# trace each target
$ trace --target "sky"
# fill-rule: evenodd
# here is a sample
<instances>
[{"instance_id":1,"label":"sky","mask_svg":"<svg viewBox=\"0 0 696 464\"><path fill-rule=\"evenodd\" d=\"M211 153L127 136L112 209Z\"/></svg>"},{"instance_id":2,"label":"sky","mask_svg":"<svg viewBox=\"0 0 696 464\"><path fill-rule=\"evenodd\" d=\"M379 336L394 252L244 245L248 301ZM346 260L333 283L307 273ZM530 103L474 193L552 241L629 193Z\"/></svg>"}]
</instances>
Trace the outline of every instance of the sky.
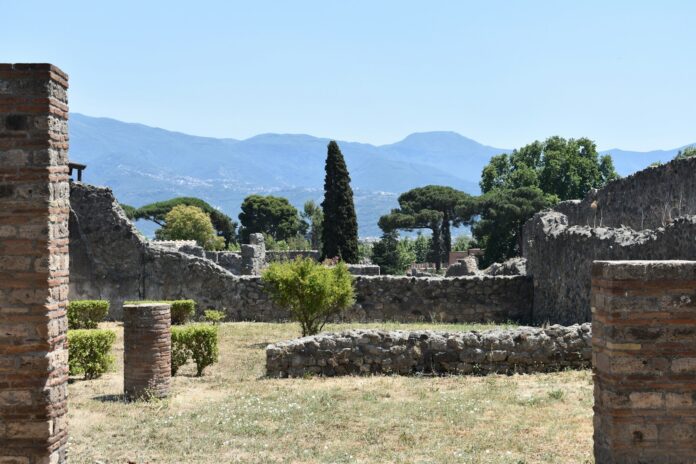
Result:
<instances>
[{"instance_id":1,"label":"sky","mask_svg":"<svg viewBox=\"0 0 696 464\"><path fill-rule=\"evenodd\" d=\"M303 1L130 1L106 2L62 0L59 4L34 0L0 0L3 22L0 32L0 62L51 62L70 74L70 110L93 116L103 116L197 135L243 139L262 133L296 133L377 144L393 143L416 131L451 130L491 146L512 148L553 135L593 138L602 150L617 147L629 150L668 149L696 142L696 27L696 1L669 1L417 1L403 0Z\"/></svg>"}]
</instances>

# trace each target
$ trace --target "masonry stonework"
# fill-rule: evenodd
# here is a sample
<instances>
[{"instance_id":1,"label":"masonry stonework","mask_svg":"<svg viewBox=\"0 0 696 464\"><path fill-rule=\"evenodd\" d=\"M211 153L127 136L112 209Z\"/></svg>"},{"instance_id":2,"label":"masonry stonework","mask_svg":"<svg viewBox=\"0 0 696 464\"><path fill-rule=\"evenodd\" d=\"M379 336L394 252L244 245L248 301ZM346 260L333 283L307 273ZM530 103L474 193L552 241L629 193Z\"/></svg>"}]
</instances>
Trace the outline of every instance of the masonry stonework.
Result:
<instances>
[{"instance_id":1,"label":"masonry stonework","mask_svg":"<svg viewBox=\"0 0 696 464\"><path fill-rule=\"evenodd\" d=\"M170 323L171 319L170 304L139 304L137 305L124 305L124 392L126 397L130 399L149 398L162 398L168 396L171 379L171 340Z\"/></svg>"},{"instance_id":2,"label":"masonry stonework","mask_svg":"<svg viewBox=\"0 0 696 464\"><path fill-rule=\"evenodd\" d=\"M509 330L497 330L480 333L476 332L452 333L425 331L404 331L352 330L339 333L327 333L269 345L266 350L266 369L268 377L302 377L308 374L316 374L325 376L387 374L405 375L423 373L442 375L449 374L471 374L476 375L551 372L567 369L577 369L589 367L592 352L590 324L569 327L553 326L545 329L526 327Z\"/></svg>"},{"instance_id":3,"label":"masonry stonework","mask_svg":"<svg viewBox=\"0 0 696 464\"><path fill-rule=\"evenodd\" d=\"M66 310L68 291L68 215L69 209L67 105L67 75L50 64L0 64L0 463L25 464L62 463L66 461L67 430L67 332Z\"/></svg>"},{"instance_id":4,"label":"masonry stonework","mask_svg":"<svg viewBox=\"0 0 696 464\"><path fill-rule=\"evenodd\" d=\"M641 463L694 463L696 457L696 261L611 261L594 263L592 271L592 338L595 394L594 439L595 459L598 464Z\"/></svg>"}]
</instances>

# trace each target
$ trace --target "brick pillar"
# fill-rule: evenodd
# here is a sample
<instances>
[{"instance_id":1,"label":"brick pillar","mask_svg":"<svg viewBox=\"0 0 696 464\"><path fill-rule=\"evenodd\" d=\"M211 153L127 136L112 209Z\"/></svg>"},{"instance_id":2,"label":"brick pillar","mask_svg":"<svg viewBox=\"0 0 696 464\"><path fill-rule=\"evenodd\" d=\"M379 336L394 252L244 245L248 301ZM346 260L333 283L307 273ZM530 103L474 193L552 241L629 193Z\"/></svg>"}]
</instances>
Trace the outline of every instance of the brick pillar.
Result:
<instances>
[{"instance_id":1,"label":"brick pillar","mask_svg":"<svg viewBox=\"0 0 696 464\"><path fill-rule=\"evenodd\" d=\"M67 75L54 66L47 64L0 64L0 463L25 464L62 463L66 462L67 424L67 382L66 309L68 289L68 222L69 206L67 108Z\"/></svg>"},{"instance_id":2,"label":"brick pillar","mask_svg":"<svg viewBox=\"0 0 696 464\"><path fill-rule=\"evenodd\" d=\"M606 261L593 263L592 294L593 363L595 384L594 437L595 460L598 464L619 463L696 463L696 262L678 261Z\"/></svg>"},{"instance_id":3,"label":"brick pillar","mask_svg":"<svg viewBox=\"0 0 696 464\"><path fill-rule=\"evenodd\" d=\"M168 396L169 392L171 376L171 335L170 331L171 319L169 304L140 304L136 305L124 305L124 390L126 397L133 399L153 397L161 398Z\"/></svg>"}]
</instances>

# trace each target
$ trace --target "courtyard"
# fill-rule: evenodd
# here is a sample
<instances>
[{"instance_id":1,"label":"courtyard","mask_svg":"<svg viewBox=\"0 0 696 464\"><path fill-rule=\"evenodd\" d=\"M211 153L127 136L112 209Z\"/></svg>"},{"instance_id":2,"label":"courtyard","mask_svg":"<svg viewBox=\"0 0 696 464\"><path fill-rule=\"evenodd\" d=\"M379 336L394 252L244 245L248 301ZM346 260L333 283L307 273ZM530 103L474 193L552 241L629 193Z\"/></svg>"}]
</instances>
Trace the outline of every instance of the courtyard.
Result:
<instances>
[{"instance_id":1,"label":"courtyard","mask_svg":"<svg viewBox=\"0 0 696 464\"><path fill-rule=\"evenodd\" d=\"M69 386L70 457L73 462L136 463L159 462L216 463L228 462L289 463L349 462L492 463L592 462L592 379L590 370L514 376L388 376L287 379L266 379L264 373L266 344L299 336L297 324L269 323L226 323L219 326L220 361L209 368L203 377L196 378L194 366L186 365L173 380L170 399L129 403L122 401L123 383L122 366L123 334L121 324L104 322L101 327L116 330L118 337L114 347L115 368L97 380L74 379ZM367 327L394 330L428 329L442 331L484 330L508 326L447 324L335 324L325 327L326 332Z\"/></svg>"}]
</instances>

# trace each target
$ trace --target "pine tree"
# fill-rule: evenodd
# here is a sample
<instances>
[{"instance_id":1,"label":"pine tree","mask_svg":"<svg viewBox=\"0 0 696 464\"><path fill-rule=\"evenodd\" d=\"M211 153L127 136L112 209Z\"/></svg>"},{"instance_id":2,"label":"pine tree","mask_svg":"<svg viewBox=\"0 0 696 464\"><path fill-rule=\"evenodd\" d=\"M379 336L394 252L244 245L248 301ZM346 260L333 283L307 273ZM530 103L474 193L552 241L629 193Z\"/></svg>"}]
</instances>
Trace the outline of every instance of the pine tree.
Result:
<instances>
[{"instance_id":1,"label":"pine tree","mask_svg":"<svg viewBox=\"0 0 696 464\"><path fill-rule=\"evenodd\" d=\"M324 218L322 234L322 255L324 259L337 257L348 263L356 263L358 259L358 229L352 190L350 186L350 178L344 158L336 141L331 141L328 146L328 151L326 163L326 174L324 188L324 199L322 203Z\"/></svg>"}]
</instances>

